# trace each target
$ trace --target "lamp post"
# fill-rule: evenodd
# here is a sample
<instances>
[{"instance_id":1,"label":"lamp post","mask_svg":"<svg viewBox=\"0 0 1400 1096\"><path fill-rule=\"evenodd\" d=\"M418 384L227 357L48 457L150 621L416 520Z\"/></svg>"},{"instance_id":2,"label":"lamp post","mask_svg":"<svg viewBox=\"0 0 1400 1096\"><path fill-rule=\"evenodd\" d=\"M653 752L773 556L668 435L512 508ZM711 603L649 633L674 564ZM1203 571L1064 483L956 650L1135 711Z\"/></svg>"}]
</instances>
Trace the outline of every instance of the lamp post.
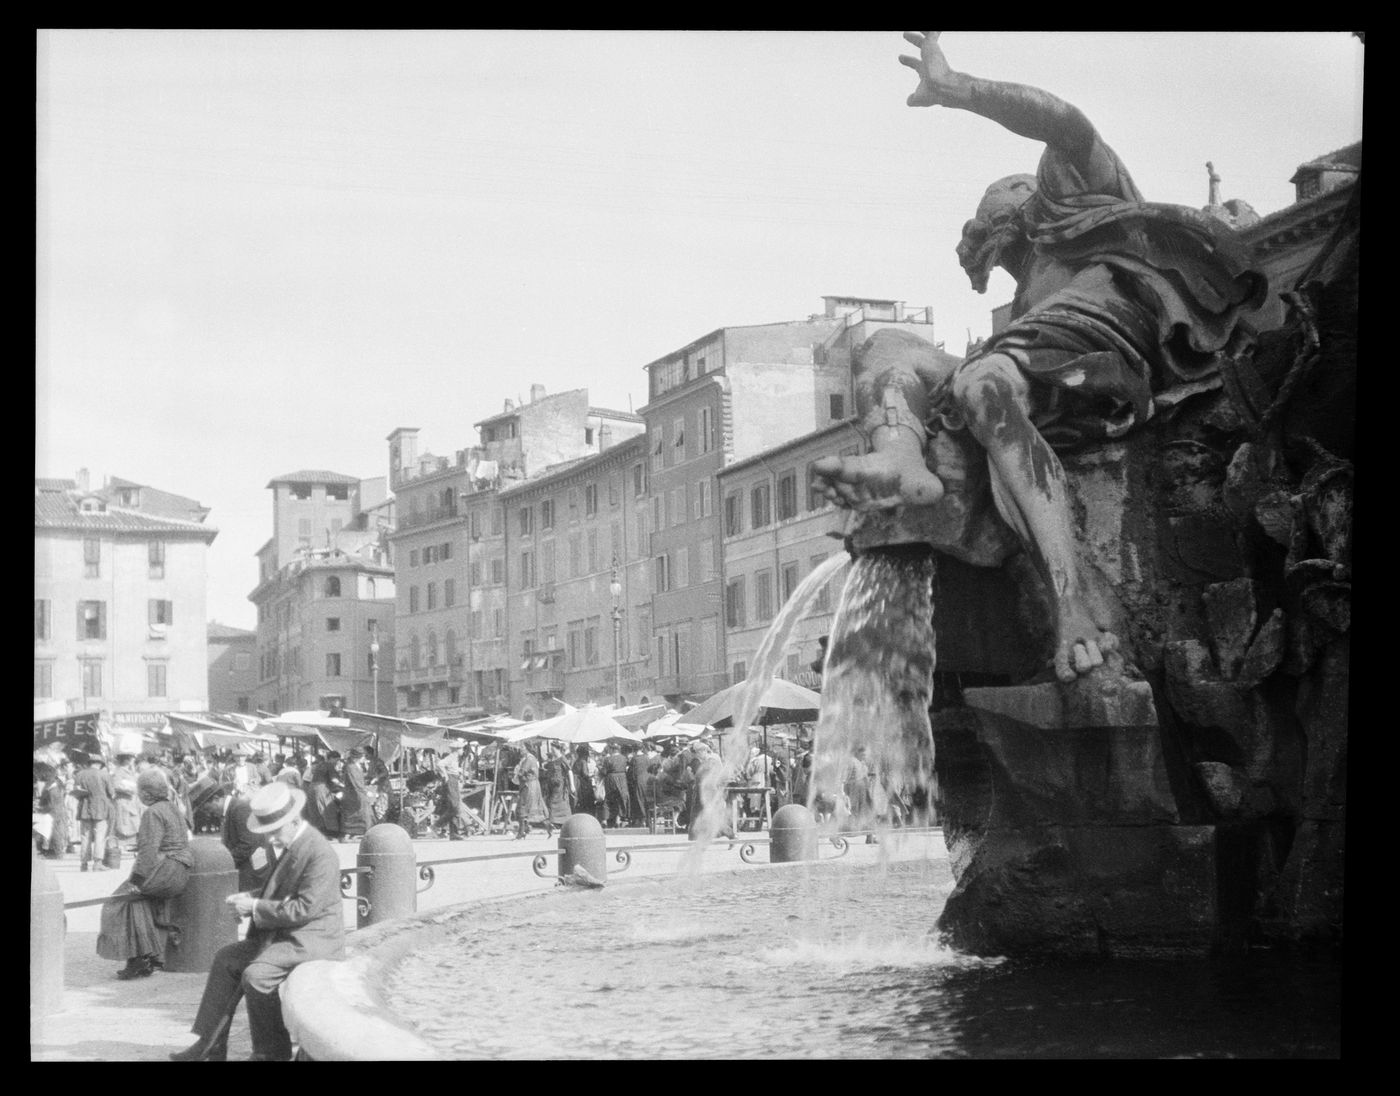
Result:
<instances>
[{"instance_id":1,"label":"lamp post","mask_svg":"<svg viewBox=\"0 0 1400 1096\"><path fill-rule=\"evenodd\" d=\"M371 628L369 651L370 655L372 684L373 710L374 714L379 715L378 680L378 658L380 647L377 636L377 629Z\"/></svg>"},{"instance_id":2,"label":"lamp post","mask_svg":"<svg viewBox=\"0 0 1400 1096\"><path fill-rule=\"evenodd\" d=\"M614 648L614 703L621 705L620 668L620 637L621 617L620 598L623 591L618 572L618 560L615 554L612 559L610 591L613 602L612 612Z\"/></svg>"}]
</instances>

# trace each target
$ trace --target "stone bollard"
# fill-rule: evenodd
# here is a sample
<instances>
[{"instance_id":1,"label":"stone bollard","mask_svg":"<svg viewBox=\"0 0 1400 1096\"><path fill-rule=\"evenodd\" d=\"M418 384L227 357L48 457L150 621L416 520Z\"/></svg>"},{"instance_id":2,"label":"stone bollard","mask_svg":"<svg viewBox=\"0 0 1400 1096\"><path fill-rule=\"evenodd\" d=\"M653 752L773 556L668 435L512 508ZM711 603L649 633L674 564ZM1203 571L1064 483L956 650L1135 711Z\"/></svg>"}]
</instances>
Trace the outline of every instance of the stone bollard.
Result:
<instances>
[{"instance_id":1,"label":"stone bollard","mask_svg":"<svg viewBox=\"0 0 1400 1096\"><path fill-rule=\"evenodd\" d=\"M804 805L793 803L782 807L773 815L770 831L770 863L778 863L818 859L818 838L816 821L811 811Z\"/></svg>"},{"instance_id":2,"label":"stone bollard","mask_svg":"<svg viewBox=\"0 0 1400 1096\"><path fill-rule=\"evenodd\" d=\"M602 827L595 816L585 813L575 813L561 825L559 841L559 878L572 877L576 867L580 868L597 883L605 883L607 874L606 845Z\"/></svg>"},{"instance_id":3,"label":"stone bollard","mask_svg":"<svg viewBox=\"0 0 1400 1096\"><path fill-rule=\"evenodd\" d=\"M357 857L358 877L357 927L361 928L416 912L417 878L416 858L410 837L402 827L392 823L382 823L372 827L360 841Z\"/></svg>"},{"instance_id":4,"label":"stone bollard","mask_svg":"<svg viewBox=\"0 0 1400 1096\"><path fill-rule=\"evenodd\" d=\"M166 971L182 973L200 973L209 971L217 950L238 940L239 916L225 900L238 890L238 873L229 852L217 837L192 837L190 844L193 862L185 891L167 903L167 918L176 929L168 940L164 962Z\"/></svg>"},{"instance_id":5,"label":"stone bollard","mask_svg":"<svg viewBox=\"0 0 1400 1096\"><path fill-rule=\"evenodd\" d=\"M63 895L54 874L47 864L32 852L30 927L30 1000L31 1016L43 1016L58 1010L62 998L66 923L63 907Z\"/></svg>"}]
</instances>

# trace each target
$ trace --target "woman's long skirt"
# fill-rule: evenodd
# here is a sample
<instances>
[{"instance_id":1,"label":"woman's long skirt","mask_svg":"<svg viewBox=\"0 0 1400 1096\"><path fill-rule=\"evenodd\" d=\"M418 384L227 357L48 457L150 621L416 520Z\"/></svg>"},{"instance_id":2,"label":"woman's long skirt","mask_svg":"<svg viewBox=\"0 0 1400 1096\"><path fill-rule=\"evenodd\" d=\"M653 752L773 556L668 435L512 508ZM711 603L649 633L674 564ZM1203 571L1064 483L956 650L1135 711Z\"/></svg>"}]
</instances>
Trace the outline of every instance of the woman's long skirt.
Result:
<instances>
[{"instance_id":1,"label":"woman's long skirt","mask_svg":"<svg viewBox=\"0 0 1400 1096\"><path fill-rule=\"evenodd\" d=\"M177 861L166 859L161 862L140 888L127 879L102 906L97 949L99 957L111 960L126 960L143 956L164 957L170 927L166 921L167 900L181 894L188 880L189 869Z\"/></svg>"},{"instance_id":2,"label":"woman's long skirt","mask_svg":"<svg viewBox=\"0 0 1400 1096\"><path fill-rule=\"evenodd\" d=\"M546 809L538 777L526 777L520 788L517 810L517 820L533 823L541 823L546 821Z\"/></svg>"}]
</instances>

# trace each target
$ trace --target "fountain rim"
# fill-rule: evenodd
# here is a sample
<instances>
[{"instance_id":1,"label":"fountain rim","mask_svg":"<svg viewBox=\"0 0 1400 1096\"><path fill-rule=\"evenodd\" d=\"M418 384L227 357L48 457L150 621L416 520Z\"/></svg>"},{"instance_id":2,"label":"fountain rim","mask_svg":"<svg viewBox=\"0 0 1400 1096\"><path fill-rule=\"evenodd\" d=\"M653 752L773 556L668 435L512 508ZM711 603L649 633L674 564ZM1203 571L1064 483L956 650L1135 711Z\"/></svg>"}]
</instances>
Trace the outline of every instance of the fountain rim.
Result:
<instances>
[{"instance_id":1,"label":"fountain rim","mask_svg":"<svg viewBox=\"0 0 1400 1096\"><path fill-rule=\"evenodd\" d=\"M392 968L428 938L447 932L449 924L474 908L527 899L544 900L562 893L558 887L543 891L531 890L467 900L356 931L346 945L351 954L344 960L310 960L295 967L280 989L283 1019L295 1042L312 1061L457 1061L427 1041L393 1012L383 992L384 978ZM773 863L755 862L748 866L706 872L696 878L710 879L753 875L754 869L784 869L837 863L834 857ZM659 886L676 880L677 874L609 881L608 887ZM831 870L849 871L858 865L848 863Z\"/></svg>"}]
</instances>

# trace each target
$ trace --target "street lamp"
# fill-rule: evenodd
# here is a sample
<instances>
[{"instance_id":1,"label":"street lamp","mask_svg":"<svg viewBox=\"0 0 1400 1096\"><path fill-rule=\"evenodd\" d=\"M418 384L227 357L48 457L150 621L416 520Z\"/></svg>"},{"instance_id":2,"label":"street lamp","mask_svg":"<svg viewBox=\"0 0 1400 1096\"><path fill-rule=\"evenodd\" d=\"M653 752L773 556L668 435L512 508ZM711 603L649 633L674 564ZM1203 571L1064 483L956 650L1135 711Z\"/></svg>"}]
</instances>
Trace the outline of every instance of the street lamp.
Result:
<instances>
[{"instance_id":1,"label":"street lamp","mask_svg":"<svg viewBox=\"0 0 1400 1096\"><path fill-rule=\"evenodd\" d=\"M373 704L374 714L379 715L378 682L378 658L380 647L377 636L377 629L371 626L370 644L369 648L371 668Z\"/></svg>"},{"instance_id":2,"label":"street lamp","mask_svg":"<svg viewBox=\"0 0 1400 1096\"><path fill-rule=\"evenodd\" d=\"M620 598L623 591L618 572L618 560L615 554L612 559L611 580L609 589L613 602L612 612L614 648L614 703L621 705L620 668L620 637L621 617Z\"/></svg>"}]
</instances>

